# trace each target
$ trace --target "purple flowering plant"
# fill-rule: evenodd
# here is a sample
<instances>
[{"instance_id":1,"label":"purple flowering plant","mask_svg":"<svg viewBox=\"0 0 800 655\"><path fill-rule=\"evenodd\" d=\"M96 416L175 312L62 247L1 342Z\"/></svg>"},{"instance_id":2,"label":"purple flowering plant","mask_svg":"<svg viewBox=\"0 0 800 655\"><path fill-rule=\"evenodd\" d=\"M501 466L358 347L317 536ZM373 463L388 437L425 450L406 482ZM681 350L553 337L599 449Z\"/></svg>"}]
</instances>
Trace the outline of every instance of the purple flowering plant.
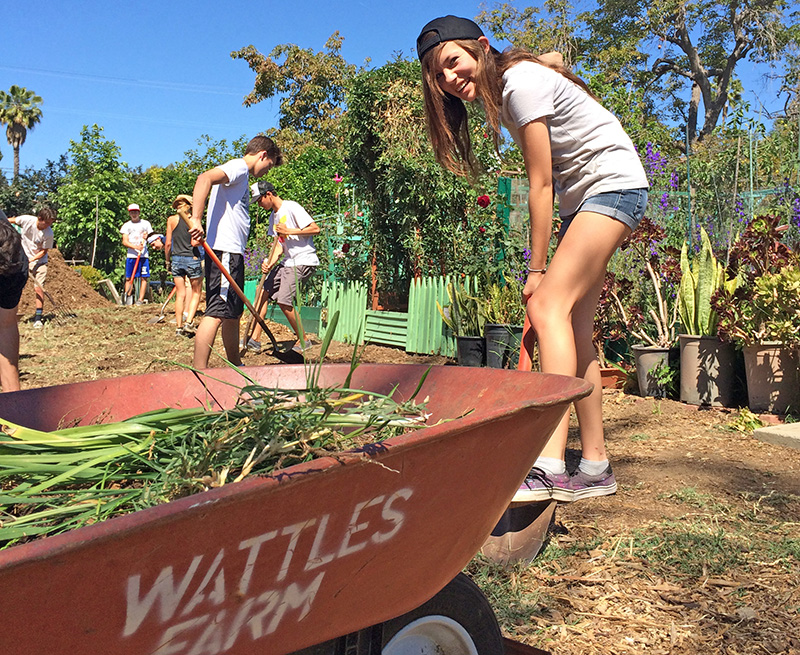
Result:
<instances>
[{"instance_id":1,"label":"purple flowering plant","mask_svg":"<svg viewBox=\"0 0 800 655\"><path fill-rule=\"evenodd\" d=\"M245 279L259 279L262 273L261 268L262 261L269 256L271 248L271 240L269 245L257 242L253 243L246 248L244 255Z\"/></svg>"}]
</instances>

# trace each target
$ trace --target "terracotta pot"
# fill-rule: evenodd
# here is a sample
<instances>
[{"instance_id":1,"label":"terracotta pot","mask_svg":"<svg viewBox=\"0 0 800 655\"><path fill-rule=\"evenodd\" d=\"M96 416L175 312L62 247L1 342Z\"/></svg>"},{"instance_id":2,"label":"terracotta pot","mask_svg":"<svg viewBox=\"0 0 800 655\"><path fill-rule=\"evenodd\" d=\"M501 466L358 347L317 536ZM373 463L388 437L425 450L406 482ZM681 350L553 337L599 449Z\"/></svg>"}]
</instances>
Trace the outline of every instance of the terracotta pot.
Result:
<instances>
[{"instance_id":1,"label":"terracotta pot","mask_svg":"<svg viewBox=\"0 0 800 655\"><path fill-rule=\"evenodd\" d=\"M716 336L679 335L680 361L680 400L689 404L731 407L738 406L741 394L737 393L741 377L737 372L742 373L738 364L737 350L733 344L720 341Z\"/></svg>"},{"instance_id":2,"label":"terracotta pot","mask_svg":"<svg viewBox=\"0 0 800 655\"><path fill-rule=\"evenodd\" d=\"M752 412L766 412L780 414L792 413L800 415L800 377L798 357L799 349L775 343L743 347L748 396L748 405Z\"/></svg>"},{"instance_id":3,"label":"terracotta pot","mask_svg":"<svg viewBox=\"0 0 800 655\"><path fill-rule=\"evenodd\" d=\"M600 370L603 388L619 389L624 388L627 378L627 374L626 372L614 367L601 367Z\"/></svg>"}]
</instances>

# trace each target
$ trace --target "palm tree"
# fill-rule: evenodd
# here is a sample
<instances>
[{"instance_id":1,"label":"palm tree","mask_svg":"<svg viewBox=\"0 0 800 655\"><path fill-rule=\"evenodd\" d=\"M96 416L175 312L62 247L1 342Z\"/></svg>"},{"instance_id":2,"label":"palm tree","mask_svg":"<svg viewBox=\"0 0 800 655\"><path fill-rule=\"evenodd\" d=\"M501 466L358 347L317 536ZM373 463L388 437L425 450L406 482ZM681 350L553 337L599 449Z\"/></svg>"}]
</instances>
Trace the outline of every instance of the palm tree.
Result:
<instances>
[{"instance_id":1,"label":"palm tree","mask_svg":"<svg viewBox=\"0 0 800 655\"><path fill-rule=\"evenodd\" d=\"M12 146L14 154L14 182L19 176L19 149L26 139L28 129L32 129L41 119L42 113L39 107L43 102L41 97L37 96L31 91L13 84L8 93L0 90L0 122L7 125L6 131L8 143Z\"/></svg>"}]
</instances>

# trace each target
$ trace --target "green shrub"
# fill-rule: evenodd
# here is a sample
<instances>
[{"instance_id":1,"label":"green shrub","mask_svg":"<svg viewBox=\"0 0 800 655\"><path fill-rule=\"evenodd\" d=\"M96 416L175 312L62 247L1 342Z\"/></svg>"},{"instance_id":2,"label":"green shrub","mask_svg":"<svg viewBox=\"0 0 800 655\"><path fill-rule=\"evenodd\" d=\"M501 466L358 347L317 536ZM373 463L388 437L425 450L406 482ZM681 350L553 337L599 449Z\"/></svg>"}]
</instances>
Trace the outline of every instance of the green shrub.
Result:
<instances>
[{"instance_id":1,"label":"green shrub","mask_svg":"<svg viewBox=\"0 0 800 655\"><path fill-rule=\"evenodd\" d=\"M89 265L80 265L73 268L80 274L93 289L97 290L99 282L106 277L101 271Z\"/></svg>"}]
</instances>

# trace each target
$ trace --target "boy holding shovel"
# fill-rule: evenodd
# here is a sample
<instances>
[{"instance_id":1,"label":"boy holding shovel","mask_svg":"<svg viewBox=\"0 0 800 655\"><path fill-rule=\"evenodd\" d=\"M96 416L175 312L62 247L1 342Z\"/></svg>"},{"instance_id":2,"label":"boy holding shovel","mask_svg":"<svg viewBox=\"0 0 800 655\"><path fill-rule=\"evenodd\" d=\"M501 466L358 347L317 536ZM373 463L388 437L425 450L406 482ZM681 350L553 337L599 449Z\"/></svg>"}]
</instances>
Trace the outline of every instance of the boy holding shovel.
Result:
<instances>
[{"instance_id":1,"label":"boy holding shovel","mask_svg":"<svg viewBox=\"0 0 800 655\"><path fill-rule=\"evenodd\" d=\"M124 300L125 304L133 304L134 282L135 278L140 278L141 282L139 297L134 304L139 305L143 304L146 294L150 273L147 246L147 237L152 231L152 225L146 220L141 220L139 204L133 203L128 206L129 220L121 227L122 241L123 246L127 248Z\"/></svg>"},{"instance_id":2,"label":"boy holding shovel","mask_svg":"<svg viewBox=\"0 0 800 655\"><path fill-rule=\"evenodd\" d=\"M269 300L275 300L287 319L298 340L292 350L301 354L310 343L301 332L293 302L296 296L298 284L312 275L320 263L313 242L313 236L320 233L320 228L303 207L296 202L282 199L270 182L261 181L251 186L251 200L270 213L269 224L269 235L275 237L269 257L262 262L262 272L268 274L263 285L258 310L263 319L266 314ZM260 352L261 346L259 339L262 331L260 325L256 324L252 337L247 340L246 348L254 352Z\"/></svg>"},{"instance_id":3,"label":"boy holding shovel","mask_svg":"<svg viewBox=\"0 0 800 655\"><path fill-rule=\"evenodd\" d=\"M206 242L240 288L244 285L244 253L250 229L249 200L249 176L260 177L266 174L271 168L282 164L282 155L277 145L267 136L256 136L248 143L244 156L207 171L198 176L193 192L189 235L194 239L202 239L205 233L201 224L208 199ZM196 369L207 369L212 347L220 326L227 358L234 365L241 365L239 350L239 325L244 306L243 302L231 287L227 279L214 264L209 263L205 269L206 289L206 309L195 335L193 364Z\"/></svg>"}]
</instances>

